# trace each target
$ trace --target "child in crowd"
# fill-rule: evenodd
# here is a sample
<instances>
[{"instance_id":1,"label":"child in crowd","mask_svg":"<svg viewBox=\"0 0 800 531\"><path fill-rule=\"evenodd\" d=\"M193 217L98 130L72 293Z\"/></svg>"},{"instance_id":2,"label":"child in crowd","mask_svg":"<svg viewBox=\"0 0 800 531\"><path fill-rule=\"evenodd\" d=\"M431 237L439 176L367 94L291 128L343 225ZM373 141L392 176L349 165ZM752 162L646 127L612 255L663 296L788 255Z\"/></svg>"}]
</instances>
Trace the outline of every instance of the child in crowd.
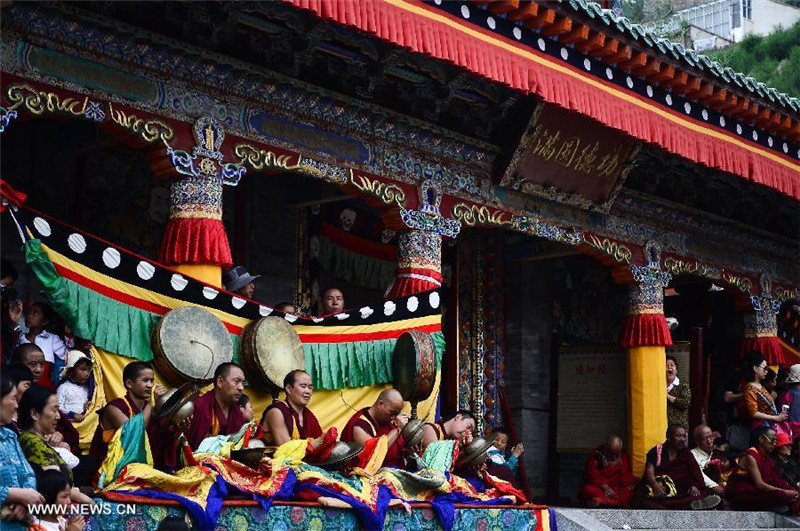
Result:
<instances>
[{"instance_id":1,"label":"child in crowd","mask_svg":"<svg viewBox=\"0 0 800 531\"><path fill-rule=\"evenodd\" d=\"M19 401L22 396L33 383L33 373L27 366L20 364L11 364L4 370L4 375L9 378L14 382L17 389L17 400Z\"/></svg>"},{"instance_id":2,"label":"child in crowd","mask_svg":"<svg viewBox=\"0 0 800 531\"><path fill-rule=\"evenodd\" d=\"M791 366L785 382L785 390L779 398L779 407L788 406L788 420L781 425L784 427L783 431L787 432L794 439L800 438L800 364L796 364Z\"/></svg>"},{"instance_id":3,"label":"child in crowd","mask_svg":"<svg viewBox=\"0 0 800 531\"><path fill-rule=\"evenodd\" d=\"M92 366L92 361L86 354L78 350L70 350L67 355L66 366L61 372L62 382L58 388L57 393L59 408L67 417L76 422L82 422L90 397L90 388L89 383Z\"/></svg>"},{"instance_id":4,"label":"child in crowd","mask_svg":"<svg viewBox=\"0 0 800 531\"><path fill-rule=\"evenodd\" d=\"M40 469L37 474L37 489L44 498L44 505L49 507L45 510L41 510L35 515L39 521L28 529L32 531L81 531L86 523L82 515L67 516L69 512L70 498L72 487L67 476L58 469L50 469L44 470ZM57 507L64 507L60 513Z\"/></svg>"},{"instance_id":5,"label":"child in crowd","mask_svg":"<svg viewBox=\"0 0 800 531\"><path fill-rule=\"evenodd\" d=\"M255 414L252 403L250 399L247 394L242 394L238 404L242 412L245 422L248 423L253 420Z\"/></svg>"},{"instance_id":6,"label":"child in crowd","mask_svg":"<svg viewBox=\"0 0 800 531\"><path fill-rule=\"evenodd\" d=\"M720 469L720 479L716 482L723 487L727 486L728 481L731 476L738 468L738 453L734 450L729 449L721 453L719 469Z\"/></svg>"},{"instance_id":7,"label":"child in crowd","mask_svg":"<svg viewBox=\"0 0 800 531\"><path fill-rule=\"evenodd\" d=\"M722 437L719 437L714 440L714 451L719 453L723 453L728 452L731 448L730 442L726 439Z\"/></svg>"},{"instance_id":8,"label":"child in crowd","mask_svg":"<svg viewBox=\"0 0 800 531\"><path fill-rule=\"evenodd\" d=\"M506 427L499 427L492 430L498 434L494 441L493 445L488 451L489 461L495 465L508 467L512 475L516 472L519 458L524 451L524 446L520 443L514 446L511 450L511 455L506 458L506 452L509 440L509 435Z\"/></svg>"},{"instance_id":9,"label":"child in crowd","mask_svg":"<svg viewBox=\"0 0 800 531\"><path fill-rule=\"evenodd\" d=\"M27 343L35 343L44 353L46 363L45 374L50 371L51 386L57 384L59 371L63 367L66 354L66 346L60 334L59 325L56 315L51 306L42 302L33 302L25 313L25 323L29 330L25 335L21 333L16 346ZM63 330L63 323L60 328Z\"/></svg>"}]
</instances>

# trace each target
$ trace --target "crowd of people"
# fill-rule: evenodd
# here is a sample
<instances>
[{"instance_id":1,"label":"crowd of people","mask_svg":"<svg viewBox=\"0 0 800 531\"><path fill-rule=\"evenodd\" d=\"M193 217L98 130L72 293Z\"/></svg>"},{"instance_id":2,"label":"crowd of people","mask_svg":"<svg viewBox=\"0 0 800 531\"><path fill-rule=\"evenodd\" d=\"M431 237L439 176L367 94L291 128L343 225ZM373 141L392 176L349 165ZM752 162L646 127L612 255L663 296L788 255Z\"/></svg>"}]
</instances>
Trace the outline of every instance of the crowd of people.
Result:
<instances>
[{"instance_id":1,"label":"crowd of people","mask_svg":"<svg viewBox=\"0 0 800 531\"><path fill-rule=\"evenodd\" d=\"M283 381L285 400L271 403L259 417L245 391L246 375L240 366L233 362L219 364L213 376L213 389L194 400L194 413L176 425L158 415L154 405L168 390L156 382L156 374L151 364L137 360L126 365L121 375L125 394L90 412L94 384L91 342L73 336L47 303L37 301L23 306L19 300L9 297L17 274L7 262L3 262L2 280L4 288L2 371L2 412L0 434L0 505L4 522L47 529L81 530L85 520L78 516L59 520L45 513L33 514L27 509L35 505L91 504L112 440L128 421L142 414L156 470L173 472L181 467L185 446L197 453L207 452L217 438L235 435L245 429L253 434L251 444L279 447L290 441L310 440L308 457L331 446L330 432L325 432L309 406L314 387L310 374L302 370L292 370ZM435 441L455 441L456 448L463 448L472 441L476 427L473 415L462 410L443 421L423 425L421 441L409 447L401 434L409 419L403 412L405 403L398 390L388 389L381 392L371 406L354 412L338 439L374 447L379 438L388 446L380 466L414 471L427 448ZM514 483L519 458L524 448L519 444L507 451L509 434L500 426L491 451L477 464L454 472L472 477L484 470L499 478ZM82 451L76 424L82 422L88 414L97 414L97 427L87 452ZM242 269L228 273L229 289L238 288L244 296L253 297L253 277ZM322 312L333 313L344 310L344 297L338 288L324 291ZM287 302L282 311L294 312Z\"/></svg>"},{"instance_id":2,"label":"crowd of people","mask_svg":"<svg viewBox=\"0 0 800 531\"><path fill-rule=\"evenodd\" d=\"M648 450L643 477L635 479L621 437L613 435L587 458L584 471L584 481L579 493L580 502L589 507L608 507L704 510L718 508L749 510L770 510L798 514L800 510L800 400L794 400L800 392L800 363L777 373L771 370L760 353L751 352L741 361L739 381L726 392L725 401L731 409L725 437L704 423L693 428L691 450L689 442L688 409L691 402L691 393L687 385L679 380L677 360L669 356L666 362L668 428L665 441Z\"/></svg>"}]
</instances>

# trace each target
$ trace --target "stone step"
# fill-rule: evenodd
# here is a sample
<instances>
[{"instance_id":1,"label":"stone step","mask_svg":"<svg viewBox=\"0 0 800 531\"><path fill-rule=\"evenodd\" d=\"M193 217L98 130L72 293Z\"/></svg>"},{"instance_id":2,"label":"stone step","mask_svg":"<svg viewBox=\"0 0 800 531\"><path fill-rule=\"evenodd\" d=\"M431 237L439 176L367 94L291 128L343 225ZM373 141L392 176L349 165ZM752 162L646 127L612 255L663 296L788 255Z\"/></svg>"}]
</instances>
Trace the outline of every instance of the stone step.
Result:
<instances>
[{"instance_id":1,"label":"stone step","mask_svg":"<svg viewBox=\"0 0 800 531\"><path fill-rule=\"evenodd\" d=\"M641 510L595 509L555 508L559 531L610 531L623 529L656 531L663 530L687 530L698 531L722 529L726 531L772 529L800 529L800 519L772 512L710 511L663 511Z\"/></svg>"}]
</instances>

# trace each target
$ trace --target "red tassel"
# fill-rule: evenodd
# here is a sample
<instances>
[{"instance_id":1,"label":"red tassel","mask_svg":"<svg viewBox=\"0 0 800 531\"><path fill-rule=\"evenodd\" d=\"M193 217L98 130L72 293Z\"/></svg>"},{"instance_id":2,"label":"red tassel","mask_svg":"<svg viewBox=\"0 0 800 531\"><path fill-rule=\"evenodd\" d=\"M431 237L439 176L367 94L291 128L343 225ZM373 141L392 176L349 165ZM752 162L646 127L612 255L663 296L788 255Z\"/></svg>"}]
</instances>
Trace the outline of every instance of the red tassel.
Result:
<instances>
[{"instance_id":1,"label":"red tassel","mask_svg":"<svg viewBox=\"0 0 800 531\"><path fill-rule=\"evenodd\" d=\"M621 333L620 340L621 346L628 348L646 346L669 346L673 345L668 325L663 314L641 314L639 315L627 316Z\"/></svg>"},{"instance_id":2,"label":"red tassel","mask_svg":"<svg viewBox=\"0 0 800 531\"><path fill-rule=\"evenodd\" d=\"M800 359L794 354L784 348L777 337L760 337L750 338L746 337L742 339L740 347L738 361L741 361L749 352L756 351L762 355L769 365L775 366L788 367L796 363L800 363Z\"/></svg>"},{"instance_id":3,"label":"red tassel","mask_svg":"<svg viewBox=\"0 0 800 531\"><path fill-rule=\"evenodd\" d=\"M204 218L173 218L168 221L160 252L159 261L166 265L195 264L205 264L218 265L225 269L232 268L232 259L228 239L222 221Z\"/></svg>"},{"instance_id":4,"label":"red tassel","mask_svg":"<svg viewBox=\"0 0 800 531\"><path fill-rule=\"evenodd\" d=\"M0 179L0 195L11 203L19 207L23 205L27 198L27 194L16 190L4 180ZM0 212L5 211L6 207L1 205L0 206Z\"/></svg>"}]
</instances>

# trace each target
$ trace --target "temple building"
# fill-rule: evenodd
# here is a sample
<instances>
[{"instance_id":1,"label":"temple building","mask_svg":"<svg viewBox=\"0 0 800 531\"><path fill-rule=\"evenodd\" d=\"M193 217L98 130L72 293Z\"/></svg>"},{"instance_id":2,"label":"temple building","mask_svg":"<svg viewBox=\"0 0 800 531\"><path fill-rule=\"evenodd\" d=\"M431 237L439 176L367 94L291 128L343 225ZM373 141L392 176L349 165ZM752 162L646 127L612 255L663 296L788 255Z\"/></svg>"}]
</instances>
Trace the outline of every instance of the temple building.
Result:
<instances>
[{"instance_id":1,"label":"temple building","mask_svg":"<svg viewBox=\"0 0 800 531\"><path fill-rule=\"evenodd\" d=\"M235 297L218 311L237 313L236 327L286 300L305 315L320 316L321 295L328 286L341 288L350 319L375 319L391 301L436 289L436 298L407 303L410 314L436 308L440 369L433 398L419 404L419 416L432 421L464 408L474 413L480 434L502 425L525 447L520 483L537 501L574 502L586 454L613 433L621 435L639 477L647 450L662 441L667 427L665 353L677 357L680 377L691 386L690 422L725 430L723 391L742 353L759 349L773 366L800 362L796 321L800 278L800 101L647 31L587 1L289 0L281 2L10 2L2 6L2 99L0 105L3 181L27 196L23 205L41 220L52 219L128 251L142 259L114 251L90 256L76 231L59 252L54 222L30 222L30 233L59 254L50 256L59 274L84 289L102 291L104 282L86 272L94 267L109 278L125 274L141 289L180 298L186 277L204 283L196 304L223 305L222 272L239 264L257 276L253 305ZM316 379L314 400L323 427L343 426L353 407L367 406L391 380L391 373L368 367L386 349L344 356L318 342L306 354L306 368ZM115 355L153 359L146 344L116 342L82 320L118 371ZM14 225L3 221L3 253L24 262ZM27 272L17 288L32 298L39 283ZM174 277L153 275L148 260L173 269ZM161 299L137 307L157 315Z\"/></svg>"}]
</instances>

